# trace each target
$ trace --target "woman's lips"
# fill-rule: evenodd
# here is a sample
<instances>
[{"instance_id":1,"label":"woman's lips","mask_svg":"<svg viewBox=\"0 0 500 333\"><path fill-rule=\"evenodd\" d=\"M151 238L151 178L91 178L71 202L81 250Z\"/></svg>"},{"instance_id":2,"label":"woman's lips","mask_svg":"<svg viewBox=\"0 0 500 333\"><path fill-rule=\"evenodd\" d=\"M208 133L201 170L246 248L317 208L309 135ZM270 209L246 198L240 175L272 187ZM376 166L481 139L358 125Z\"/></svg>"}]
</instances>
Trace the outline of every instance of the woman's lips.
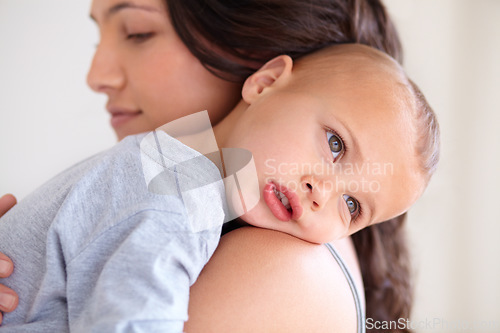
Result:
<instances>
[{"instance_id":1,"label":"woman's lips","mask_svg":"<svg viewBox=\"0 0 500 333\"><path fill-rule=\"evenodd\" d=\"M141 111L134 111L124 110L113 108L108 108L108 110L111 116L110 123L112 127L116 129L117 128L121 126L127 122L133 119L142 113Z\"/></svg>"},{"instance_id":2,"label":"woman's lips","mask_svg":"<svg viewBox=\"0 0 500 333\"><path fill-rule=\"evenodd\" d=\"M294 192L289 190L284 186L270 182L265 185L263 193L264 200L273 214L276 218L282 221L287 222L291 219L297 220L302 214L302 207L300 201L298 197ZM292 211L290 212L283 204L279 198L275 195L275 189L284 194L287 198L291 207Z\"/></svg>"}]
</instances>

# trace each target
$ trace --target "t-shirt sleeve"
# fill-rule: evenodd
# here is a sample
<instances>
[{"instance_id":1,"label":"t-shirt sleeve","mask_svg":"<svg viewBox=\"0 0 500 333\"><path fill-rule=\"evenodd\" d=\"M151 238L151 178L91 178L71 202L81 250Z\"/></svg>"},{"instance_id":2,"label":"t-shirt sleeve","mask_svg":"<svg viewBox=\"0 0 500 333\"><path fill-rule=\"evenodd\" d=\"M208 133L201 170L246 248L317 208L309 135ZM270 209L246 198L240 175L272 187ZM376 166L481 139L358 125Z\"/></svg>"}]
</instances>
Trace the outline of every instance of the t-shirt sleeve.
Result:
<instances>
[{"instance_id":1,"label":"t-shirt sleeve","mask_svg":"<svg viewBox=\"0 0 500 333\"><path fill-rule=\"evenodd\" d=\"M102 234L68 265L68 307L71 318L72 307L80 308L81 314L70 325L70 332L182 332L187 316L189 296L189 289L214 251L220 236L220 227L198 232L191 232L181 227L186 224L186 215L175 212L167 212L147 210L137 213ZM91 265L98 278L92 281L86 281L86 277L79 273L81 265Z\"/></svg>"}]
</instances>

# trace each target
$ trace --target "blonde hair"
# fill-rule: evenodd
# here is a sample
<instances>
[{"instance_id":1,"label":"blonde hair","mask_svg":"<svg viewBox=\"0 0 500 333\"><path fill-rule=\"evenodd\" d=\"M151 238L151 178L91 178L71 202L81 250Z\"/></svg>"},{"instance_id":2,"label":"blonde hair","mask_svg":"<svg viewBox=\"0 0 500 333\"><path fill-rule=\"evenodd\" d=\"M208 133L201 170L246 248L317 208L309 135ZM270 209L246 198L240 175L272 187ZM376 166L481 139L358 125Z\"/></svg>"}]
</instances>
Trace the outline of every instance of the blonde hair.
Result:
<instances>
[{"instance_id":1,"label":"blonde hair","mask_svg":"<svg viewBox=\"0 0 500 333\"><path fill-rule=\"evenodd\" d=\"M421 164L421 169L426 176L428 182L437 168L438 163L440 156L440 130L436 115L419 88L412 80L408 79L410 89L414 97L414 101L416 105L414 118L414 122L416 137L415 148Z\"/></svg>"}]
</instances>

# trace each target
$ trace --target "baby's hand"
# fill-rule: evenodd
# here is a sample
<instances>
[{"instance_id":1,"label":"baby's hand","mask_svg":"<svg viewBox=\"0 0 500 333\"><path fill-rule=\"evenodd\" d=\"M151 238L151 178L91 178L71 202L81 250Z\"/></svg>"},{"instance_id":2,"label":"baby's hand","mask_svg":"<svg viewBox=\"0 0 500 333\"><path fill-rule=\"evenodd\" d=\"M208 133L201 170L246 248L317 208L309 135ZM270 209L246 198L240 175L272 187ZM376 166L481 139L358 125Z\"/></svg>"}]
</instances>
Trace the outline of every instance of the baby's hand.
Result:
<instances>
[{"instance_id":1,"label":"baby's hand","mask_svg":"<svg viewBox=\"0 0 500 333\"><path fill-rule=\"evenodd\" d=\"M18 303L18 297L16 293L11 289L1 284L0 285L0 325L3 319L2 312L11 312L17 307ZM1 253L0 254L0 278L5 278L11 275L14 269L12 261L8 257ZM0 197L0 217L2 216L11 208L16 204L16 198L12 195L8 194Z\"/></svg>"},{"instance_id":2,"label":"baby's hand","mask_svg":"<svg viewBox=\"0 0 500 333\"><path fill-rule=\"evenodd\" d=\"M0 325L2 322L3 317L1 312L11 312L17 307L18 303L18 297L16 293L11 289L1 284L0 285ZM13 270L13 264L11 260L6 256L0 252L0 278L4 278L10 276Z\"/></svg>"},{"instance_id":3,"label":"baby's hand","mask_svg":"<svg viewBox=\"0 0 500 333\"><path fill-rule=\"evenodd\" d=\"M17 203L16 198L11 194L4 194L0 199L0 218Z\"/></svg>"}]
</instances>

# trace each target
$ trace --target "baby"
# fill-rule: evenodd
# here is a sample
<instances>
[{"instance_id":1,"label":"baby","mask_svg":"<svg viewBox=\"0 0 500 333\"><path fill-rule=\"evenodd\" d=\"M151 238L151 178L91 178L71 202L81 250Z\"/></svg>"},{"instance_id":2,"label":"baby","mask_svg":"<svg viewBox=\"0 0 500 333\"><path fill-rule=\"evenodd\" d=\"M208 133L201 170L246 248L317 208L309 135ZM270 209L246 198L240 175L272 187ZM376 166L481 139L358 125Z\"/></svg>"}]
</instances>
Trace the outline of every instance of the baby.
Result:
<instances>
[{"instance_id":1,"label":"baby","mask_svg":"<svg viewBox=\"0 0 500 333\"><path fill-rule=\"evenodd\" d=\"M439 131L435 115L418 89L407 77L396 62L384 54L363 45L348 44L327 48L293 63L288 56L278 56L246 80L242 90L243 101L214 129L220 146L244 148L252 152L258 172L259 184L262 194L257 206L241 217L245 222L252 225L281 231L314 243L322 243L348 236L363 228L392 218L408 210L424 190L436 166L439 152Z\"/></svg>"},{"instance_id":2,"label":"baby","mask_svg":"<svg viewBox=\"0 0 500 333\"><path fill-rule=\"evenodd\" d=\"M273 59L245 81L242 90L242 100L226 118L214 127L213 131L219 147L252 152L249 162L241 170L225 157L203 156L207 143L161 131L126 138L112 149L82 162L57 176L12 209L0 221L0 250L14 260L16 269L13 275L1 282L19 292L20 303L16 311L5 314L3 330L33 330L39 332L120 332L134 329L152 332L182 332L187 313L189 289L217 246L221 226L229 211L249 225L282 231L313 243L321 243L344 237L372 224L382 222L405 212L422 193L433 171L438 150L438 130L434 115L417 88L409 81L398 64L386 55L365 46L352 44L330 47L295 62L285 55ZM234 175L231 184L225 191L221 183Z\"/></svg>"}]
</instances>

